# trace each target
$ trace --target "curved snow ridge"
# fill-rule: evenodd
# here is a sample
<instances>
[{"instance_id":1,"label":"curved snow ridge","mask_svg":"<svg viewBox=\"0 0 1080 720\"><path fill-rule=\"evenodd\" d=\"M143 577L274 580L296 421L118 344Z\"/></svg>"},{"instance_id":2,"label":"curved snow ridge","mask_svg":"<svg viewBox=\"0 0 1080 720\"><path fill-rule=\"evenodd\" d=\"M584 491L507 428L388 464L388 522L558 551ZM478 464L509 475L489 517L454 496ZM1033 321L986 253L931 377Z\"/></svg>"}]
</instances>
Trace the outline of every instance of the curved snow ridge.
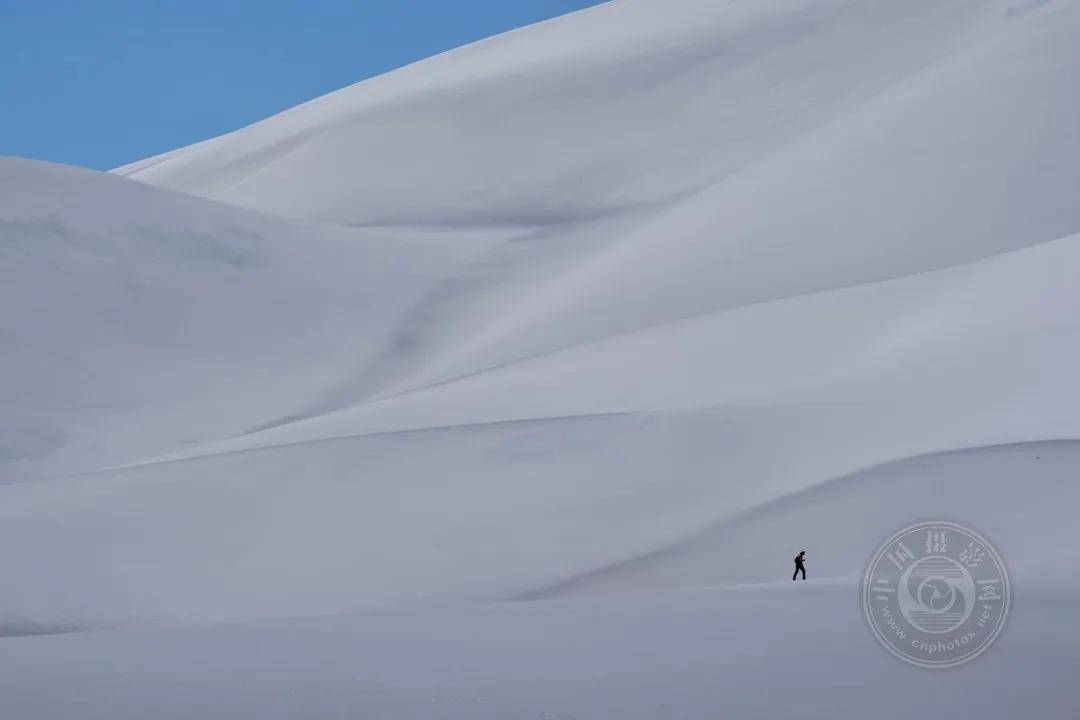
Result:
<instances>
[{"instance_id":1,"label":"curved snow ridge","mask_svg":"<svg viewBox=\"0 0 1080 720\"><path fill-rule=\"evenodd\" d=\"M1076 6L1067 6L1058 17L1040 16L1037 22L997 33L919 74L919 81L874 96L873 101L821 130L813 126L753 167L632 227L584 232L574 237L584 247L603 247L605 251L576 256L543 275L545 281L493 292L489 306L475 309L470 330L429 360L427 370L413 381L427 384L463 374L494 362L504 362L595 338L600 325L606 335L714 309L882 279L943 267L1065 236L1080 227L1080 219L1069 189L1080 184L1080 103L1065 100L1080 55L1073 40L1080 24ZM1018 106L1049 120L1035 138L1026 114L1014 112ZM997 77L994 94L986 92L983 77ZM511 317L498 310L507 305L516 308Z\"/></svg>"},{"instance_id":2,"label":"curved snow ridge","mask_svg":"<svg viewBox=\"0 0 1080 720\"><path fill-rule=\"evenodd\" d=\"M380 358L333 378L318 394L243 428L263 427L413 390L702 313L891 278L961 263L1076 232L1080 215L1071 190L1080 184L1080 103L1071 89L1080 60L1074 40L1080 25L1080 4L1058 3L1020 17L1007 17L1005 2L919 0L900 4L879 0L722 5L686 0L677 13L664 3L620 2L491 41L345 91L220 140L214 151L179 153L175 164L155 164L149 181L177 187L205 182L230 189L207 194L279 213L361 224L472 228L514 220L544 223L534 234L509 234L476 264L499 272L459 272L452 296L425 294ZM558 408L530 410L512 417L566 414Z\"/></svg>"},{"instance_id":3,"label":"curved snow ridge","mask_svg":"<svg viewBox=\"0 0 1080 720\"><path fill-rule=\"evenodd\" d=\"M1074 236L933 272L720 311L541 355L442 383L159 458L172 459L338 437L541 418L616 413L666 412L710 406L781 406L820 402L896 402L895 396L925 397L932 393L950 413L981 405L970 393L1012 397L1048 421L1049 437L1063 434L1059 415L1046 413L1044 398L1064 413L1070 397L1055 388L1070 387L1071 361L1080 347L1080 321L1068 310L1080 301L1080 243ZM1037 373L1027 372L1027 357L1044 356Z\"/></svg>"},{"instance_id":4,"label":"curved snow ridge","mask_svg":"<svg viewBox=\"0 0 1080 720\"><path fill-rule=\"evenodd\" d=\"M873 423L874 411L850 417L813 410L800 417L714 412L691 416L586 418L557 423L506 424L286 447L123 470L86 479L0 488L0 561L24 578L17 592L0 598L0 618L71 619L102 626L168 621L199 622L402 608L535 595L626 593L767 581L788 576L794 551L809 550L808 571L816 578L858 574L877 543L905 524L929 517L946 517L972 525L996 544L1019 585L1076 589L1074 580L1062 575L1073 561L1071 509L1080 498L1074 472L1080 453L1077 440L1026 442L942 452L935 450L957 438L944 436L939 426L913 438L909 424ZM41 544L43 555L27 557L13 538ZM49 573L32 572L27 563L48 559ZM1060 542L1064 552L1046 558L1045 543ZM1025 520L1035 513L1041 519L1036 533Z\"/></svg>"},{"instance_id":5,"label":"curved snow ridge","mask_svg":"<svg viewBox=\"0 0 1080 720\"><path fill-rule=\"evenodd\" d=\"M1080 224L1069 190L1080 182L1080 162L1070 156L1080 122L1080 106L1059 102L1070 94L1048 90L1071 82L1067 69L1076 58L1069 30L1077 17L1068 13L1061 24L1039 23L993 34L919 73L900 87L875 95L832 124L810 127L766 153L766 158L713 188L625 221L571 227L530 245L504 281L491 283L448 317L455 331L424 335L425 353L417 367L382 390L386 396L562 348L712 310L901 276L955 264L1063 236ZM1018 102L1028 108L1055 106L1040 141L1024 141L1028 120L997 105ZM972 77L1001 76L1000 93L986 94ZM1062 61L1032 62L1027 59L1036 49ZM927 197L929 182L949 187Z\"/></svg>"},{"instance_id":6,"label":"curved snow ridge","mask_svg":"<svg viewBox=\"0 0 1080 720\"><path fill-rule=\"evenodd\" d=\"M783 571L784 556L778 552L779 539L790 540L791 555L810 547L807 563L818 584L842 587L859 583L865 561L885 538L902 526L927 519L948 519L994 531L990 537L1020 574L1020 587L1047 597L1075 593L1080 584L1039 558L1039 545L1011 523L1024 517L1024 509L1000 503L1004 498L1025 506L1042 503L1032 495L1047 492L1058 498L1080 497L1080 491L1068 479L1069 469L1080 457L1080 437L1000 443L947 449L900 457L810 483L738 509L666 546L621 559L516 596L510 600L531 600L638 591L651 592L661 587L678 590L757 588L792 585L767 579ZM1062 509L1047 520L1050 527L1059 528L1067 513ZM889 493L889 486L903 488L902 493ZM747 577L762 578L748 583Z\"/></svg>"},{"instance_id":7,"label":"curved snow ridge","mask_svg":"<svg viewBox=\"0 0 1080 720\"><path fill-rule=\"evenodd\" d=\"M750 582L738 582L667 587L640 588L633 593L634 599L651 596L657 598L674 597L704 593L734 593L767 591L771 593L814 591L836 592L856 590L861 579L858 575L831 575L810 578L796 583L785 579ZM578 583L595 576L590 573L579 578L502 600L506 603L535 602L578 603L592 601L605 602L605 593L580 592ZM627 595L622 595L622 599L627 599Z\"/></svg>"},{"instance_id":8,"label":"curved snow ridge","mask_svg":"<svg viewBox=\"0 0 1080 720\"><path fill-rule=\"evenodd\" d=\"M0 156L0 374L10 380L0 388L0 483L89 469L232 435L303 405L374 356L399 332L409 309L496 241L489 238L432 238L424 233L371 231L274 218L258 212L153 187L124 178L56 164Z\"/></svg>"},{"instance_id":9,"label":"curved snow ridge","mask_svg":"<svg viewBox=\"0 0 1080 720\"><path fill-rule=\"evenodd\" d=\"M940 60L959 42L976 42L999 29L1002 3L962 0L905 3L787 0L765 6L681 0L677 3L614 2L473 44L327 95L231 134L117 169L143 181L279 212L345 223L440 221L453 223L467 217L506 216L549 206L579 217L595 208L656 199L745 167L758 153L844 113L926 65Z\"/></svg>"},{"instance_id":10,"label":"curved snow ridge","mask_svg":"<svg viewBox=\"0 0 1080 720\"><path fill-rule=\"evenodd\" d=\"M595 419L627 417L635 414L628 412L599 412L570 415L535 417L514 419L482 421L387 430L378 432L303 439L285 443L231 448L210 452L180 452L119 465L74 473L64 476L55 476L50 480L68 480L140 468L148 466L188 462L209 458L280 449L371 438L394 436L407 436L453 430L468 430L523 426L534 424L557 423ZM211 444L216 447L230 441ZM254 435L267 431L259 430L250 434ZM281 426L273 426L270 431Z\"/></svg>"},{"instance_id":11,"label":"curved snow ridge","mask_svg":"<svg viewBox=\"0 0 1080 720\"><path fill-rule=\"evenodd\" d=\"M631 338L640 338L646 342L665 342L664 333L676 334L685 329L689 332L694 324L708 322L709 318L717 318L731 313L752 312L750 308L771 306L776 303L798 302L816 295L826 295L907 280L926 275L929 281L923 291L930 295L935 294L954 274L940 275L938 273L954 273L965 266L976 266L1044 245L1056 243L1069 244L1075 243L1080 235L1069 236L1036 242L1016 249L999 251L986 256L949 265L892 277L864 281L842 286L804 292L762 300L750 301L743 304L695 313L691 315L626 330L545 351L471 371L462 375L415 386L387 390L368 399L367 403L379 402L425 392L431 389L464 381L517 366L544 362L548 359L578 352L586 352L609 343L619 343ZM1066 268L1073 265L1070 258L1063 261Z\"/></svg>"}]
</instances>

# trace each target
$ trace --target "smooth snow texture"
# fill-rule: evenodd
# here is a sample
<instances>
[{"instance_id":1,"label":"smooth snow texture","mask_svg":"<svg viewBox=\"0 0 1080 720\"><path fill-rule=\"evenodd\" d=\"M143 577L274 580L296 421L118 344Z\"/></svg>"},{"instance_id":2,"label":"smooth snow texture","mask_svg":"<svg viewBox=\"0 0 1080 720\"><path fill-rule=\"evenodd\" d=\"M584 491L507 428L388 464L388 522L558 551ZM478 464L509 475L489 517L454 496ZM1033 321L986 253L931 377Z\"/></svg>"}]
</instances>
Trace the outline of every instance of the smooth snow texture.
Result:
<instances>
[{"instance_id":1,"label":"smooth snow texture","mask_svg":"<svg viewBox=\"0 0 1080 720\"><path fill-rule=\"evenodd\" d=\"M956 717L1074 717L1077 574L1074 510L1080 500L1080 313L1080 42L1079 0L782 0L771 2L621 0L475 44L329 95L232 134L118 169L125 178L26 161L0 160L0 480L0 568L13 582L0 599L0 714L24 717L644 717L910 717L917 707ZM862 626L854 584L877 543L901 526L930 516L970 523L997 544L1018 588L1012 625L983 659L956 674L923 673L890 659ZM791 556L807 548L812 583L788 588ZM63 637L18 637L123 626L128 629ZM284 677L297 689L286 699L274 686Z\"/></svg>"},{"instance_id":2,"label":"smooth snow texture","mask_svg":"<svg viewBox=\"0 0 1080 720\"><path fill-rule=\"evenodd\" d=\"M1005 3L981 0L833 1L763 3L653 2L626 0L528 29L353 86L235 133L120 172L148 182L285 214L350 224L529 227L538 235L481 294L453 315L454 331L431 335L420 373L394 390L446 379L561 347L704 312L937 268L1073 234L1080 226L1080 96L1075 91L1075 50L1080 21L1074 2L1053 3L1018 17Z\"/></svg>"},{"instance_id":3,"label":"smooth snow texture","mask_svg":"<svg viewBox=\"0 0 1080 720\"><path fill-rule=\"evenodd\" d=\"M1069 602L1045 595L1025 595L1007 633L978 661L955 673L919 671L901 664L875 645L852 606L855 584L811 581L797 588L782 584L725 590L704 590L597 600L514 604L387 616L340 616L193 628L13 639L0 643L0 710L5 717L95 720L187 720L191 718L291 720L295 718L419 718L438 720L533 720L539 718L793 718L852 719L869 717L905 720L929 713L954 718L1075 718L1078 635Z\"/></svg>"},{"instance_id":4,"label":"smooth snow texture","mask_svg":"<svg viewBox=\"0 0 1080 720\"><path fill-rule=\"evenodd\" d=\"M0 157L0 337L5 344L0 363L0 480L28 480L49 472L75 472L240 432L321 401L350 369L377 363L380 349L406 330L420 302L488 243L482 238L450 242L421 233L386 234L280 220L89 171Z\"/></svg>"}]
</instances>

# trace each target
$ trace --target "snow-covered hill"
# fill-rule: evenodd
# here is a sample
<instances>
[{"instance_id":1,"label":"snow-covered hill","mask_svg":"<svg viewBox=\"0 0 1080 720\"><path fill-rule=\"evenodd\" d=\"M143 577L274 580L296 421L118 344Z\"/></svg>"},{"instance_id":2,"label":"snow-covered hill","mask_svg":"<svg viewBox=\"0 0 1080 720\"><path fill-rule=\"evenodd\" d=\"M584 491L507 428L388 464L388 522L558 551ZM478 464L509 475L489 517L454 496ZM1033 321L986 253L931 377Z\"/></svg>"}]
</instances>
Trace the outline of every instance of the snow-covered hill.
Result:
<instances>
[{"instance_id":1,"label":"snow-covered hill","mask_svg":"<svg viewBox=\"0 0 1080 720\"><path fill-rule=\"evenodd\" d=\"M340 382L339 374L375 362L391 338L399 336L418 303L486 246L484 238L430 238L426 233L379 233L281 220L90 171L0 157L0 336L5 344L0 369L0 479L10 481L88 470L189 444L234 435L313 403Z\"/></svg>"},{"instance_id":2,"label":"snow-covered hill","mask_svg":"<svg viewBox=\"0 0 1080 720\"><path fill-rule=\"evenodd\" d=\"M486 290L452 317L454 331L422 337L431 345L413 379L394 390L442 380L605 336L705 312L933 269L1070 235L1080 229L1080 103L1074 75L1080 19L1071 1L1029 8L998 1L788 0L768 3L660 2L625 0L463 49L336 93L222 138L119 170L136 179L273 212L349 224L527 229L532 234L498 257L506 265Z\"/></svg>"},{"instance_id":3,"label":"snow-covered hill","mask_svg":"<svg viewBox=\"0 0 1080 720\"><path fill-rule=\"evenodd\" d=\"M0 342L0 572L18 581L0 593L0 637L130 625L129 630L53 638L0 638L0 715L24 718L190 716L594 717L725 716L909 717L920 700L949 715L1074 717L1080 696L1060 685L1075 669L1077 579L1072 510L1080 501L1080 383L1080 93L1080 0L779 0L775 2L619 0L473 45L329 95L232 134L102 174L22 160L0 160ZM927 516L956 518L985 532L1003 552L1017 589L1013 626L969 674L964 706L943 674L920 673L886 656L862 627L854 593L867 556L896 527ZM806 547L816 585L780 589L794 550ZM300 691L285 699L268 684L284 670ZM395 658L437 658L413 674ZM195 713L181 688L212 699ZM880 698L898 682L905 694L890 705ZM263 678L243 699L229 689ZM54 687L87 688L88 702Z\"/></svg>"}]
</instances>

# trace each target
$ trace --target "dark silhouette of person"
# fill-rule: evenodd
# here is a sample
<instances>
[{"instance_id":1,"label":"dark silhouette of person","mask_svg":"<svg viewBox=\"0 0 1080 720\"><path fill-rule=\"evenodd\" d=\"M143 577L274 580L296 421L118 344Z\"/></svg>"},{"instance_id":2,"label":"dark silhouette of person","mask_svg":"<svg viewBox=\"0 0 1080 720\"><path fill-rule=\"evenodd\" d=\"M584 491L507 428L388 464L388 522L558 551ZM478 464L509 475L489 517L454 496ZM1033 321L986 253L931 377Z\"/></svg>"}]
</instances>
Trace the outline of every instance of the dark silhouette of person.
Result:
<instances>
[{"instance_id":1,"label":"dark silhouette of person","mask_svg":"<svg viewBox=\"0 0 1080 720\"><path fill-rule=\"evenodd\" d=\"M794 558L795 566L795 571L791 580L795 581L799 573L802 572L802 579L806 581L806 573L804 565L804 561L806 552L803 550Z\"/></svg>"}]
</instances>

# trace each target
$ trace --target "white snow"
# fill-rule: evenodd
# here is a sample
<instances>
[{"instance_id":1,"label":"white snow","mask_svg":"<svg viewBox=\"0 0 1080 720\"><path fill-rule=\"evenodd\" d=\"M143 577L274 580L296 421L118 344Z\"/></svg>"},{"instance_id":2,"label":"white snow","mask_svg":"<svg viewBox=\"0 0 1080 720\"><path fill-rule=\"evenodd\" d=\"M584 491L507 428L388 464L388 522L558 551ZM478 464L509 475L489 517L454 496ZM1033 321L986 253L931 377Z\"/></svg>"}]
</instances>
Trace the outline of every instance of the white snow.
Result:
<instances>
[{"instance_id":1,"label":"white snow","mask_svg":"<svg viewBox=\"0 0 1080 720\"><path fill-rule=\"evenodd\" d=\"M415 232L381 233L280 220L154 188L100 173L0 157L0 258L0 336L4 343L0 371L7 381L0 385L0 479L24 480L50 473L77 472L240 432L321 401L347 371L373 364L420 302L489 245L485 238L454 238Z\"/></svg>"},{"instance_id":2,"label":"white snow","mask_svg":"<svg viewBox=\"0 0 1080 720\"><path fill-rule=\"evenodd\" d=\"M226 136L106 173L0 158L0 484L0 718L377 717L416 718L911 717L918 712L965 718L1076 717L1080 588L1074 514L1080 499L1080 202L1080 3L1076 0L778 0L774 2L620 0L469 46L331 94ZM1007 561L1016 593L1010 625L992 650L958 672L919 672L885 654L862 624L856 582L878 542L902 525L929 516L961 520L989 536ZM790 556L806 547L811 582L790 586Z\"/></svg>"}]
</instances>

